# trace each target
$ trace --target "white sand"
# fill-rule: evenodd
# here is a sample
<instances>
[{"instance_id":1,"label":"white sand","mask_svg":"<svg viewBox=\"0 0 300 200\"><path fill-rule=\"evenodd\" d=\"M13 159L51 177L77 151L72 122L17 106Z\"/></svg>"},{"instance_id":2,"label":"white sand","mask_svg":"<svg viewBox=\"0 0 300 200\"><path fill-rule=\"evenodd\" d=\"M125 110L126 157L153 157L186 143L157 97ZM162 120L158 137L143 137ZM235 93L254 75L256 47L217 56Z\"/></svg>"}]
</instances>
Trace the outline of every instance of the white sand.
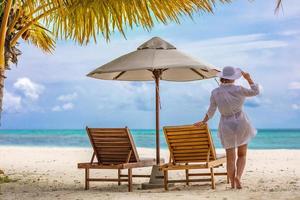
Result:
<instances>
[{"instance_id":1,"label":"white sand","mask_svg":"<svg viewBox=\"0 0 300 200\"><path fill-rule=\"evenodd\" d=\"M0 148L0 166L11 179L18 180L15 182L0 184L0 199L61 199L65 200L88 199L170 199L219 199L223 200L238 199L300 199L300 150L250 150L248 153L248 161L245 174L243 178L244 188L241 190L231 190L223 177L217 177L217 190L212 190L209 183L192 183L190 187L183 184L177 184L166 193L163 189L145 190L139 190L140 183L148 181L145 179L134 178L134 192L128 193L126 183L118 187L117 183L92 182L90 190L84 191L84 170L77 169L77 162L89 162L91 155L91 149L75 148L5 147ZM95 176L116 176L118 172L111 170L98 170L91 173ZM150 157L155 155L155 149L138 148L141 157ZM150 168L133 170L137 173L150 173ZM183 173L171 173L169 178L174 178L183 177ZM162 150L162 156L167 160L168 154L166 150Z\"/></svg>"}]
</instances>

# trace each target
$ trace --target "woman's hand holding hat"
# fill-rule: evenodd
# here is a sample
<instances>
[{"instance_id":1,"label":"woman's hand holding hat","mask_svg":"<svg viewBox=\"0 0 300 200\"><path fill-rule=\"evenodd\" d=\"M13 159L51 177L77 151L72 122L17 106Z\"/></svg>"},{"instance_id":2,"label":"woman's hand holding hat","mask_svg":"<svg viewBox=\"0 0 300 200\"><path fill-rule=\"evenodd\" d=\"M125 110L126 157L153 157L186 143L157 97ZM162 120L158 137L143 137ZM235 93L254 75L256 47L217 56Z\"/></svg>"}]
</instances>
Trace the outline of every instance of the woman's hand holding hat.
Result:
<instances>
[{"instance_id":1,"label":"woman's hand holding hat","mask_svg":"<svg viewBox=\"0 0 300 200\"><path fill-rule=\"evenodd\" d=\"M251 78L250 74L248 72L242 71L241 72L243 77L247 80L250 85L254 83L252 79Z\"/></svg>"},{"instance_id":2,"label":"woman's hand holding hat","mask_svg":"<svg viewBox=\"0 0 300 200\"><path fill-rule=\"evenodd\" d=\"M251 79L250 74L248 72L242 71L241 70L242 75L246 80Z\"/></svg>"}]
</instances>

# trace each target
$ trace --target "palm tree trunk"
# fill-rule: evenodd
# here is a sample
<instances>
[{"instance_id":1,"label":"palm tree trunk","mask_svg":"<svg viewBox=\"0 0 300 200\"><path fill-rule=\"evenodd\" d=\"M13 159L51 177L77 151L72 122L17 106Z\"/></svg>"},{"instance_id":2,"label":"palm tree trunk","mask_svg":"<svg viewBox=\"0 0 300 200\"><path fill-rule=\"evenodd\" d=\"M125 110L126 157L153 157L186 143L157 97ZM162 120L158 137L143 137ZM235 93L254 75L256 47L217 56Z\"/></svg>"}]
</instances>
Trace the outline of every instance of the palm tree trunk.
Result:
<instances>
[{"instance_id":1,"label":"palm tree trunk","mask_svg":"<svg viewBox=\"0 0 300 200\"><path fill-rule=\"evenodd\" d=\"M5 4L5 5L4 9L1 23L0 28L0 70L5 69L4 56L4 51L5 41L7 30L9 14L11 10L12 4L12 0L7 0Z\"/></svg>"},{"instance_id":2,"label":"palm tree trunk","mask_svg":"<svg viewBox=\"0 0 300 200\"><path fill-rule=\"evenodd\" d=\"M4 89L4 83L5 75L4 77L5 69L5 58L3 53L3 56L0 52L0 123L1 125L1 120L2 108L2 104L4 93L3 95ZM0 169L0 174L4 174L4 171Z\"/></svg>"},{"instance_id":3,"label":"palm tree trunk","mask_svg":"<svg viewBox=\"0 0 300 200\"><path fill-rule=\"evenodd\" d=\"M0 60L0 125L1 123L2 107L4 92L4 83L5 75L4 77L5 71L5 63L4 56L2 57L1 55ZM4 174L4 171L0 169L0 174Z\"/></svg>"},{"instance_id":4,"label":"palm tree trunk","mask_svg":"<svg viewBox=\"0 0 300 200\"><path fill-rule=\"evenodd\" d=\"M4 89L4 81L6 77L5 76L5 70L1 69L0 72L0 126L1 124L1 119L2 107L3 103Z\"/></svg>"},{"instance_id":5,"label":"palm tree trunk","mask_svg":"<svg viewBox=\"0 0 300 200\"><path fill-rule=\"evenodd\" d=\"M3 12L2 21L0 25L0 119L1 121L2 106L4 87L4 83L5 75L4 77L5 69L5 45L8 22L9 14L10 13L13 2L12 0L7 0L5 4L4 10ZM4 173L0 168L0 174L2 174Z\"/></svg>"},{"instance_id":6,"label":"palm tree trunk","mask_svg":"<svg viewBox=\"0 0 300 200\"><path fill-rule=\"evenodd\" d=\"M9 14L11 10L13 2L12 0L6 0L6 2L4 5L4 9L2 19L0 26L0 125L1 123L2 104L3 98L4 83L5 75L4 77L6 67L5 58L5 47L6 35L8 26Z\"/></svg>"}]
</instances>

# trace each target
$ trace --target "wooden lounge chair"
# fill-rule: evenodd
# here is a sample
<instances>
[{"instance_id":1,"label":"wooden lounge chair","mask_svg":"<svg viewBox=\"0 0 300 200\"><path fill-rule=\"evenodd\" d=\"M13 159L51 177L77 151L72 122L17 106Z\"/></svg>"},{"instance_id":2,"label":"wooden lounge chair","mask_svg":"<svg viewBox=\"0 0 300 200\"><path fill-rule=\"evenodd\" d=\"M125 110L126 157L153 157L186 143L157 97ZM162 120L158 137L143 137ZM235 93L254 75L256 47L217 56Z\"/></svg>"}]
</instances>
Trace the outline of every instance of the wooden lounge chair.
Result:
<instances>
[{"instance_id":1,"label":"wooden lounge chair","mask_svg":"<svg viewBox=\"0 0 300 200\"><path fill-rule=\"evenodd\" d=\"M135 145L132 137L128 128L88 128L87 126L86 130L90 140L92 146L94 151L91 161L87 163L78 163L78 168L85 169L85 190L89 189L89 182L94 181L105 181L118 182L118 185L121 185L121 182L128 182L128 191L131 192L132 190L132 177L150 177L150 175L132 175L132 169L134 168L147 167L151 166L156 165L156 159L140 159ZM118 179L106 178L90 178L89 173L89 169L114 169L118 170ZM127 169L129 174L121 174L121 169ZM95 157L97 158L97 162L94 161Z\"/></svg>"},{"instance_id":2,"label":"wooden lounge chair","mask_svg":"<svg viewBox=\"0 0 300 200\"><path fill-rule=\"evenodd\" d=\"M215 189L215 175L222 175L227 176L227 173L228 172L218 173L214 173L214 168L221 166L227 161L225 155L216 155L216 153L212 138L211 137L210 131L206 125L202 127L198 127L191 125L185 126L171 126L163 128L165 137L167 142L170 153L170 158L169 163L160 166L160 170L163 170L164 174L164 186L165 190L168 190L168 183L185 182L188 186L190 182L204 182L211 181L212 189ZM186 178L185 180L168 180L168 170L185 170ZM188 173L192 169L208 169L211 171L208 173ZM211 178L203 179L189 179L195 176L208 176ZM229 181L227 177L227 183Z\"/></svg>"}]
</instances>

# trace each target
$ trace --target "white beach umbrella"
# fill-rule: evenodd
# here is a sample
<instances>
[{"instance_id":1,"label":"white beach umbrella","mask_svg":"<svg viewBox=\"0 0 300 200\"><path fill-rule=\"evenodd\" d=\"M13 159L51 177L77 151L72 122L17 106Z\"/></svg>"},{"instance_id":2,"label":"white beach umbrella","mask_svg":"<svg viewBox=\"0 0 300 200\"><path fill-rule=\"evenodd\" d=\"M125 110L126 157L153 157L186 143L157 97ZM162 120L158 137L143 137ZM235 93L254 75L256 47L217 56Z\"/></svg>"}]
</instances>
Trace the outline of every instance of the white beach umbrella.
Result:
<instances>
[{"instance_id":1,"label":"white beach umbrella","mask_svg":"<svg viewBox=\"0 0 300 200\"><path fill-rule=\"evenodd\" d=\"M159 164L160 158L159 129L159 80L174 81L187 81L207 79L215 77L218 70L212 65L195 59L177 50L176 47L169 43L158 37L154 37L138 47L137 50L122 56L108 63L103 65L89 73L87 76L100 79L109 80L132 81L156 81L156 154L157 164Z\"/></svg>"}]
</instances>

